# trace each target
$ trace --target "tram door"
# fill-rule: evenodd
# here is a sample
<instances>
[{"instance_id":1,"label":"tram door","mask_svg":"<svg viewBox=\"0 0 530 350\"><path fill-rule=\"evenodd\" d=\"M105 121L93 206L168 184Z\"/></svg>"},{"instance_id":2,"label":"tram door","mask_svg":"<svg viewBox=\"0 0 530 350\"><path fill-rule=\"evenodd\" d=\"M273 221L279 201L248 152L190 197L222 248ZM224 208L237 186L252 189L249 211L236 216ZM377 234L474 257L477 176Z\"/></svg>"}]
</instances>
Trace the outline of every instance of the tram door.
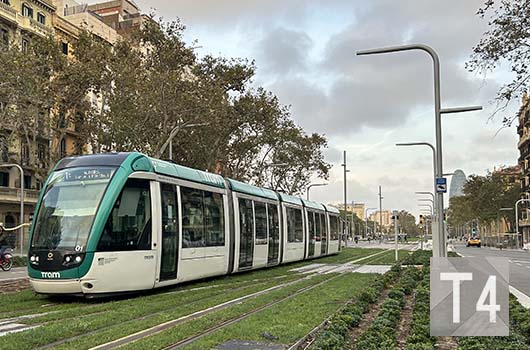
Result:
<instances>
[{"instance_id":1,"label":"tram door","mask_svg":"<svg viewBox=\"0 0 530 350\"><path fill-rule=\"evenodd\" d=\"M316 230L314 213L310 211L307 211L308 221L308 257L313 257L315 253L315 239L316 233L315 235Z\"/></svg>"},{"instance_id":2,"label":"tram door","mask_svg":"<svg viewBox=\"0 0 530 350\"><path fill-rule=\"evenodd\" d=\"M251 268L253 263L254 247L254 221L253 200L245 199L240 198L239 201L240 233L239 264L239 269Z\"/></svg>"},{"instance_id":3,"label":"tram door","mask_svg":"<svg viewBox=\"0 0 530 350\"><path fill-rule=\"evenodd\" d=\"M321 244L321 255L323 255L327 254L328 242L328 226L326 220L326 215L322 213L320 213L321 233L322 233Z\"/></svg>"},{"instance_id":4,"label":"tram door","mask_svg":"<svg viewBox=\"0 0 530 350\"><path fill-rule=\"evenodd\" d=\"M280 238L279 231L279 227L278 206L271 204L267 204L268 218L269 235L268 250L268 264L274 264L278 263L279 251Z\"/></svg>"},{"instance_id":5,"label":"tram door","mask_svg":"<svg viewBox=\"0 0 530 350\"><path fill-rule=\"evenodd\" d=\"M178 207L177 188L175 185L167 184L161 184L161 193L162 229L162 242L161 252L162 250L160 273L160 281L175 279L177 275L178 247L179 224L178 215Z\"/></svg>"}]
</instances>

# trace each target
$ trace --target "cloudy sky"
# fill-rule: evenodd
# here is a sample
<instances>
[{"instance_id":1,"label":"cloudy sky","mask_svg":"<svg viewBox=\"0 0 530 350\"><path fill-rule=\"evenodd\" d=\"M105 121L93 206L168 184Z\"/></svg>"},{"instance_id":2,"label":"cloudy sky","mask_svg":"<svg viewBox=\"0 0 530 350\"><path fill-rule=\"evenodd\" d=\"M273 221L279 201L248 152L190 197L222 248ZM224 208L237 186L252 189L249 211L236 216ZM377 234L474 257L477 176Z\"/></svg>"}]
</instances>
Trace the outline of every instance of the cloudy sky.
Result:
<instances>
[{"instance_id":1,"label":"cloudy sky","mask_svg":"<svg viewBox=\"0 0 530 350\"><path fill-rule=\"evenodd\" d=\"M347 150L348 174L348 201L366 202L369 207L376 207L378 185L382 185L385 209L406 209L418 214L415 190L432 190L432 157L427 147L401 148L393 146L397 142L425 141L434 143L434 130L432 64L428 56L421 52L398 53L366 57L355 57L356 50L409 43L425 43L436 49L440 55L442 80L442 107L482 104L485 111L443 117L444 165L445 173L461 168L466 174L482 174L496 166L517 164L516 128L502 130L496 137L503 114L492 121L488 120L494 109L492 101L499 86L511 76L502 69L485 76L466 71L464 66L473 47L487 28L487 22L474 14L484 1L463 0L372 0L293 0L283 1L247 0L180 0L176 1L136 0L144 12L154 11L166 20L180 18L187 27L185 39L190 42L198 40L198 55L210 54L228 57L244 57L255 61L258 69L254 84L263 86L277 94L284 104L291 105L293 117L306 131L324 133L330 141L325 159L333 165L328 187L312 188L311 198L326 203L342 202L342 169L340 165L343 150ZM514 105L506 114L514 113L518 106Z\"/></svg>"}]
</instances>

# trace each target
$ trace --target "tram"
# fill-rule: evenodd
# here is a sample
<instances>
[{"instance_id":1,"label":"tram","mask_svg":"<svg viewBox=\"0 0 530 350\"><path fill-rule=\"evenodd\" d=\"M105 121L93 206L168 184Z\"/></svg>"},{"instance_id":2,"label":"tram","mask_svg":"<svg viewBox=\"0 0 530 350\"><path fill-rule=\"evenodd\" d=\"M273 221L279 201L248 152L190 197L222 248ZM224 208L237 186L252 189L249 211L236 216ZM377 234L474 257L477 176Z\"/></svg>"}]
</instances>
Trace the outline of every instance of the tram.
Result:
<instances>
[{"instance_id":1,"label":"tram","mask_svg":"<svg viewBox=\"0 0 530 350\"><path fill-rule=\"evenodd\" d=\"M103 154L63 158L56 166L46 182L37 204L31 229L28 256L28 270L31 286L37 293L92 296L147 290L199 279L267 267L337 253L339 249L339 210L322 204L247 184L220 176L152 158L139 153L107 153Z\"/></svg>"}]
</instances>

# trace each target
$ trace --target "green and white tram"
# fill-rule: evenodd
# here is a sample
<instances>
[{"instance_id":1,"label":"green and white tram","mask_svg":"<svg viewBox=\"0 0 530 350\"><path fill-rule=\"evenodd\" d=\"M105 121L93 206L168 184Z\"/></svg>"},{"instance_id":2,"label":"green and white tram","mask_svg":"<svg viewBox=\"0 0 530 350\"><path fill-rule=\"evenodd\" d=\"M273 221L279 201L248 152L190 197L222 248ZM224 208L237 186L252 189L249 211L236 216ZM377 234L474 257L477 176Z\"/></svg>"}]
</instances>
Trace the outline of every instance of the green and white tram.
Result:
<instances>
[{"instance_id":1,"label":"green and white tram","mask_svg":"<svg viewBox=\"0 0 530 350\"><path fill-rule=\"evenodd\" d=\"M89 296L145 290L213 276L222 275L337 253L339 249L339 210L321 204L250 185L216 175L148 157L138 153L109 153L65 158L58 163L46 183L37 204L30 236L28 272L32 286L37 293L84 295Z\"/></svg>"}]
</instances>

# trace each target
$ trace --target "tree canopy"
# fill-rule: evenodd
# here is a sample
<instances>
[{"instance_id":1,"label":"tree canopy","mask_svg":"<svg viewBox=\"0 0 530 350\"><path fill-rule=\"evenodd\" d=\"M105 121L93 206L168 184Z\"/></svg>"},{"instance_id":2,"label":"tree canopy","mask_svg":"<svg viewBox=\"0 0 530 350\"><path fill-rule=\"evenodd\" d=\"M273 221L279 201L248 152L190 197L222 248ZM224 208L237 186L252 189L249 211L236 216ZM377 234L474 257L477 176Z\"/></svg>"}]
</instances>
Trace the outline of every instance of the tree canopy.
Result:
<instances>
[{"instance_id":1,"label":"tree canopy","mask_svg":"<svg viewBox=\"0 0 530 350\"><path fill-rule=\"evenodd\" d=\"M467 64L468 69L484 73L491 71L503 64L507 64L514 75L513 81L502 86L498 92L496 99L501 109L514 99L518 99L527 91L530 75L529 65L530 59L530 0L486 0L483 7L478 10L477 14L483 18L489 17L489 28L474 48L470 60ZM510 125L515 116L508 116L503 119L504 125Z\"/></svg>"},{"instance_id":2,"label":"tree canopy","mask_svg":"<svg viewBox=\"0 0 530 350\"><path fill-rule=\"evenodd\" d=\"M87 32L83 32L75 43L73 57L67 59L53 39L35 39L26 54L15 46L0 52L0 60L7 63L0 66L0 100L3 107L0 128L9 127L13 135L37 124L44 125L59 139L66 130L64 118L75 125L81 142L78 151L87 150L93 152L124 151L139 151L154 157L169 158L168 137L173 134L172 159L181 164L298 195L306 188L312 175L327 178L330 167L324 160L323 150L327 145L327 139L321 134L308 134L294 122L289 108L283 105L273 93L252 84L256 68L253 62L244 59L207 56L201 58L196 55L193 48L183 41L184 26L178 22L164 23L148 22L128 39L121 40L111 46ZM28 137L38 137L42 132L34 128L26 133ZM57 150L51 150L51 160L59 158ZM34 156L38 150L32 149L30 153Z\"/></svg>"},{"instance_id":3,"label":"tree canopy","mask_svg":"<svg viewBox=\"0 0 530 350\"><path fill-rule=\"evenodd\" d=\"M519 199L520 193L520 188L512 183L510 183L508 178L498 173L489 173L485 176L471 175L465 184L463 189L464 195L451 198L448 213L448 222L453 226L462 226L474 220L478 220L482 224L488 224L494 222L500 217L504 217L508 218L508 222L514 222L514 211L500 211L501 208L513 208L515 202Z\"/></svg>"}]
</instances>

